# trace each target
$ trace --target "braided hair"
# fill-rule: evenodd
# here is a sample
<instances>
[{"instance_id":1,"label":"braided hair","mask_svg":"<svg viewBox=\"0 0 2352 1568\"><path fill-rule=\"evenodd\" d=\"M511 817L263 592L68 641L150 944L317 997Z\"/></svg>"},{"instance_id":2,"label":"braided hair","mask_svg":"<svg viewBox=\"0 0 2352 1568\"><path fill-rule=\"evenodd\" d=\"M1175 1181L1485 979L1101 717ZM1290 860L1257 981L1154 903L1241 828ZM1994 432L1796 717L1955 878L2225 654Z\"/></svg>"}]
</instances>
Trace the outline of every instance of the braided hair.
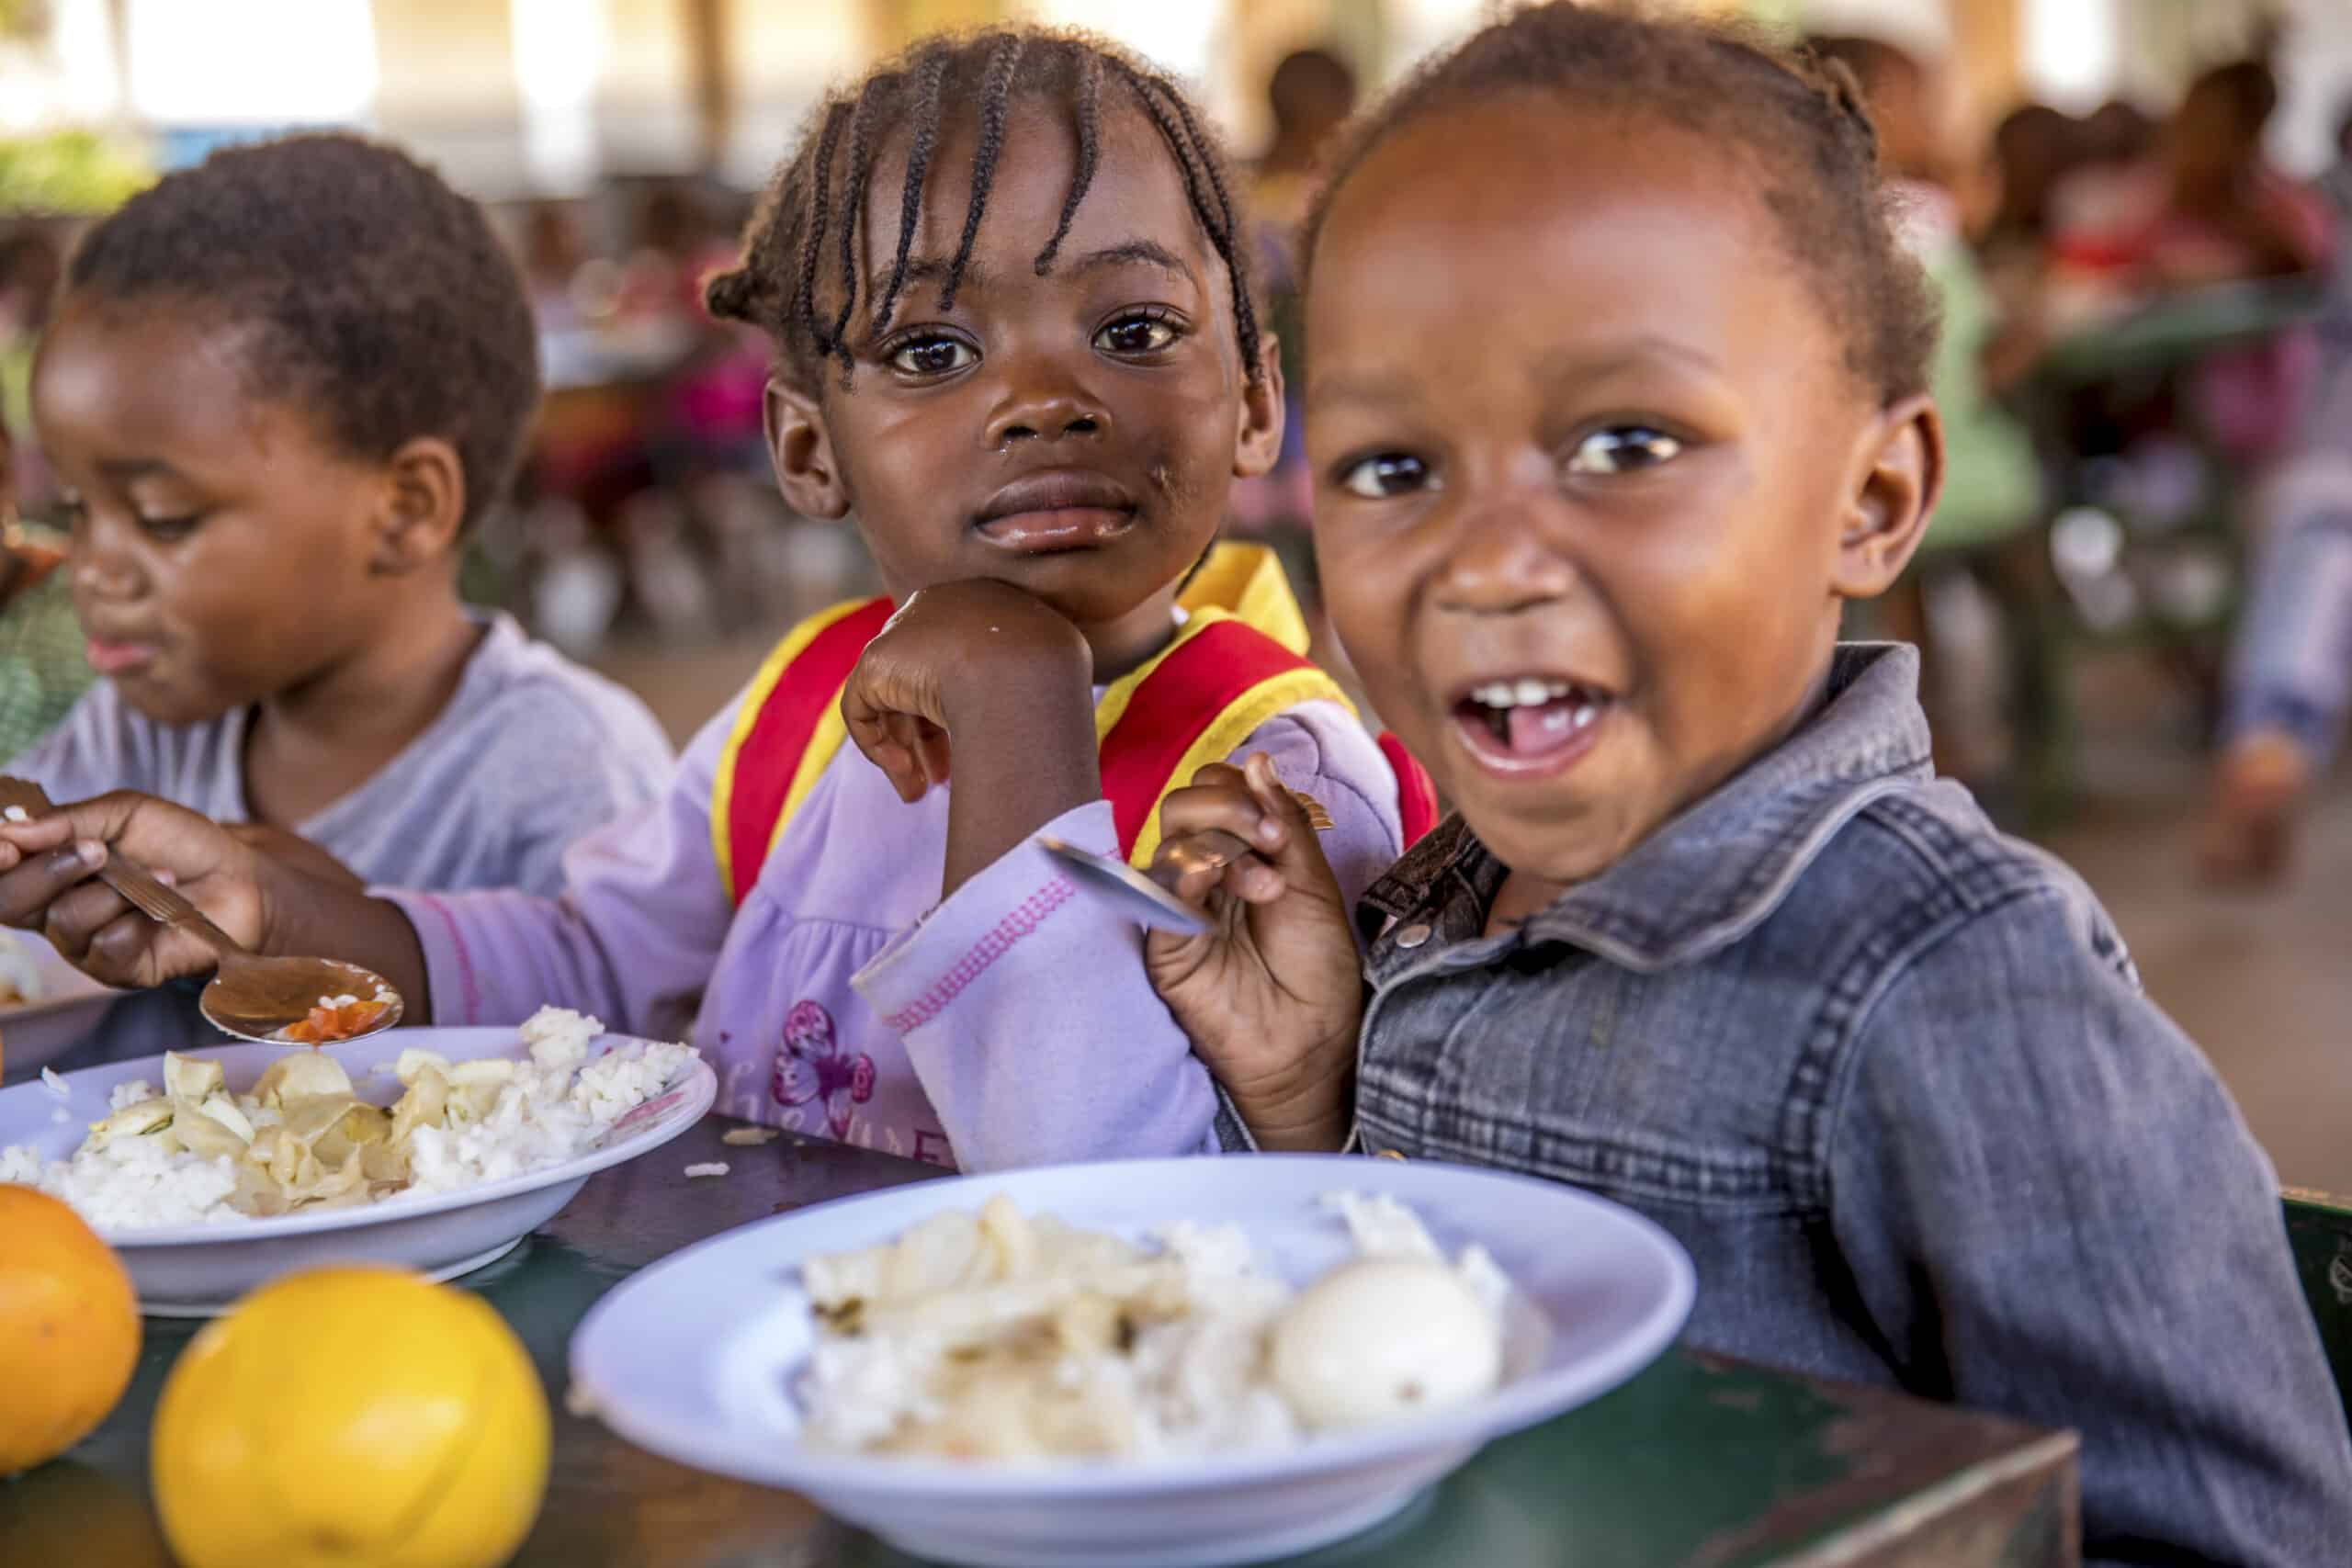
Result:
<instances>
[{"instance_id":1,"label":"braided hair","mask_svg":"<svg viewBox=\"0 0 2352 1568\"><path fill-rule=\"evenodd\" d=\"M927 39L819 106L745 231L741 265L710 281L706 300L714 316L757 326L775 342L786 373L812 389L826 360L838 362L845 381L853 370L853 324L857 316L856 231L884 143L903 130L908 143L898 241L887 282L870 302L871 333L887 330L908 276L927 175L953 115L969 114L978 120L970 195L956 250L941 283L943 307L951 307L967 271L1015 104L1033 99L1057 103L1069 115L1079 145L1073 176L1055 229L1034 259L1037 275L1047 276L1100 170L1103 115L1118 102L1130 106L1152 126L1178 167L1193 216L1229 275L1237 344L1250 379L1258 378L1260 327L1250 277L1245 221L1234 196L1236 183L1218 139L1176 82L1114 45L1082 33L1023 27L1003 27ZM830 315L820 308L829 273L841 297Z\"/></svg>"},{"instance_id":2,"label":"braided hair","mask_svg":"<svg viewBox=\"0 0 2352 1568\"><path fill-rule=\"evenodd\" d=\"M1938 332L1937 310L1923 272L1896 234L1878 163L1875 138L1854 77L1844 66L1782 45L1753 26L1632 13L1555 0L1517 12L1421 68L1359 124L1338 155L1309 217L1303 247L1307 276L1335 196L1371 153L1399 129L1434 112L1517 90L1553 96L1578 113L1633 112L1696 134L1745 163L1790 256L1845 339L1845 362L1884 405L1925 390Z\"/></svg>"}]
</instances>

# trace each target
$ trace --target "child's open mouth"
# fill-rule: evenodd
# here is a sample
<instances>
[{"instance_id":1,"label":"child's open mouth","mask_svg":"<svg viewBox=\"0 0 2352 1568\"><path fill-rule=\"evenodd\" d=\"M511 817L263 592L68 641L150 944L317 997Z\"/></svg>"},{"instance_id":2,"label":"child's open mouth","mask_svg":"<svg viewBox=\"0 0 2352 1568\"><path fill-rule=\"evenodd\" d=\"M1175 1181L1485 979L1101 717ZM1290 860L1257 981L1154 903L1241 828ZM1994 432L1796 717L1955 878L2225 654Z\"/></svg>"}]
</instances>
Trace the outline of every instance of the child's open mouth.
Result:
<instances>
[{"instance_id":1,"label":"child's open mouth","mask_svg":"<svg viewBox=\"0 0 2352 1568\"><path fill-rule=\"evenodd\" d=\"M1544 677L1527 676L1486 682L1470 689L1453 707L1458 735L1474 758L1489 771L1512 775L1555 772L1580 759L1589 749L1615 698L1611 694L1571 682Z\"/></svg>"}]
</instances>

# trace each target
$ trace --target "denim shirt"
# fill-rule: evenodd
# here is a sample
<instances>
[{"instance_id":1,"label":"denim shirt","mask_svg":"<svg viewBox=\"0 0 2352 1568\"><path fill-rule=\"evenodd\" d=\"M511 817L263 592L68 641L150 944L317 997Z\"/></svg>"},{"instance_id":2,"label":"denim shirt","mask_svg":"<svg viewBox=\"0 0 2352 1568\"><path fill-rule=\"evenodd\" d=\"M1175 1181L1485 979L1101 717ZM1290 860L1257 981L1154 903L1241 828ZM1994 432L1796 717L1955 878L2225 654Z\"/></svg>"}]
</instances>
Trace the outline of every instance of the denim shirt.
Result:
<instances>
[{"instance_id":1,"label":"denim shirt","mask_svg":"<svg viewBox=\"0 0 2352 1568\"><path fill-rule=\"evenodd\" d=\"M2221 1562L2301 1568L2352 1557L2352 1441L2290 1260L2273 1172L2197 1047L2143 995L2123 944L2086 886L2054 859L1996 832L1961 787L1933 779L1911 649L1840 647L1824 707L1800 731L1598 875L1505 935L1482 934L1505 871L1457 818L1425 839L1364 899L1370 987L1356 1089L1359 1133L1370 1151L1502 1166L1577 1184L1638 1209L1677 1236L1695 1260L1700 1285L1690 1343L1823 1376L1883 1384L2079 1433L2086 1555L2116 1562Z\"/></svg>"}]
</instances>

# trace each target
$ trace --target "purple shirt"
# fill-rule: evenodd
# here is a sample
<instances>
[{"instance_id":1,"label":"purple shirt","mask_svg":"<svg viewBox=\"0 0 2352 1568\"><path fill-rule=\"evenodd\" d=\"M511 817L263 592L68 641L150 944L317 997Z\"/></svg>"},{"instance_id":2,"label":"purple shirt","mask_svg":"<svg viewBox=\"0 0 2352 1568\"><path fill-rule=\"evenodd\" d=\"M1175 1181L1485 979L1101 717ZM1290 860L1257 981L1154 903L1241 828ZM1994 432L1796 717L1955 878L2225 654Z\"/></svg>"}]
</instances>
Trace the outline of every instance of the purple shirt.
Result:
<instances>
[{"instance_id":1,"label":"purple shirt","mask_svg":"<svg viewBox=\"0 0 2352 1568\"><path fill-rule=\"evenodd\" d=\"M663 799L577 842L565 858L566 890L555 900L516 892L393 894L424 945L436 1023L516 1024L544 1003L580 1008L630 1033L692 1040L718 1072L720 1112L970 1170L1214 1150L1217 1092L1144 971L1141 931L1080 895L1033 839L939 901L949 810L945 787L907 806L854 746L842 746L790 822L739 909L729 907L714 860L708 815L717 764L741 698L695 737ZM1342 706L1315 700L1270 719L1235 753L1268 752L1283 783L1321 801L1335 825L1319 838L1350 906L1401 852L1396 781L1370 736ZM1111 805L1101 799L1048 822L1041 831L1097 851L1116 852Z\"/></svg>"}]
</instances>

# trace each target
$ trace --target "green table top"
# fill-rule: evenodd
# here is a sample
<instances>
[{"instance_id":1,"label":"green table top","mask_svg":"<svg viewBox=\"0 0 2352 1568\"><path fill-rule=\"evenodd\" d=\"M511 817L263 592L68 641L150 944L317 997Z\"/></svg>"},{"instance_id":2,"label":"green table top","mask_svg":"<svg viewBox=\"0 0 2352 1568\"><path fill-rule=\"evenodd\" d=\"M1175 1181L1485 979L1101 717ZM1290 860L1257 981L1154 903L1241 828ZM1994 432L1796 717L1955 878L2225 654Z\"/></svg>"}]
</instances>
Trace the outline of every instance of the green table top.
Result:
<instances>
[{"instance_id":1,"label":"green table top","mask_svg":"<svg viewBox=\"0 0 2352 1568\"><path fill-rule=\"evenodd\" d=\"M2011 1565L2074 1562L2077 1539L2074 1439L1881 1391L1833 1384L1677 1348L1617 1392L1545 1426L1498 1442L1380 1531L1295 1561L1322 1568L1664 1564L1736 1568L1804 1564ZM695 1472L649 1454L562 1409L567 1341L588 1308L623 1277L693 1242L775 1212L937 1176L936 1169L842 1145L791 1137L754 1149L719 1145L729 1122L712 1117L664 1149L593 1178L563 1213L506 1258L464 1280L503 1314L531 1349L556 1412L553 1468L546 1506L515 1568L814 1568L818 1563L909 1568L910 1560L791 1495ZM62 1459L0 1487L0 1563L14 1568L165 1568L169 1562L146 1493L148 1430L161 1382L197 1325L149 1318L140 1364L126 1399L99 1430ZM733 1168L725 1179L687 1181L685 1165L723 1157Z\"/></svg>"}]
</instances>

